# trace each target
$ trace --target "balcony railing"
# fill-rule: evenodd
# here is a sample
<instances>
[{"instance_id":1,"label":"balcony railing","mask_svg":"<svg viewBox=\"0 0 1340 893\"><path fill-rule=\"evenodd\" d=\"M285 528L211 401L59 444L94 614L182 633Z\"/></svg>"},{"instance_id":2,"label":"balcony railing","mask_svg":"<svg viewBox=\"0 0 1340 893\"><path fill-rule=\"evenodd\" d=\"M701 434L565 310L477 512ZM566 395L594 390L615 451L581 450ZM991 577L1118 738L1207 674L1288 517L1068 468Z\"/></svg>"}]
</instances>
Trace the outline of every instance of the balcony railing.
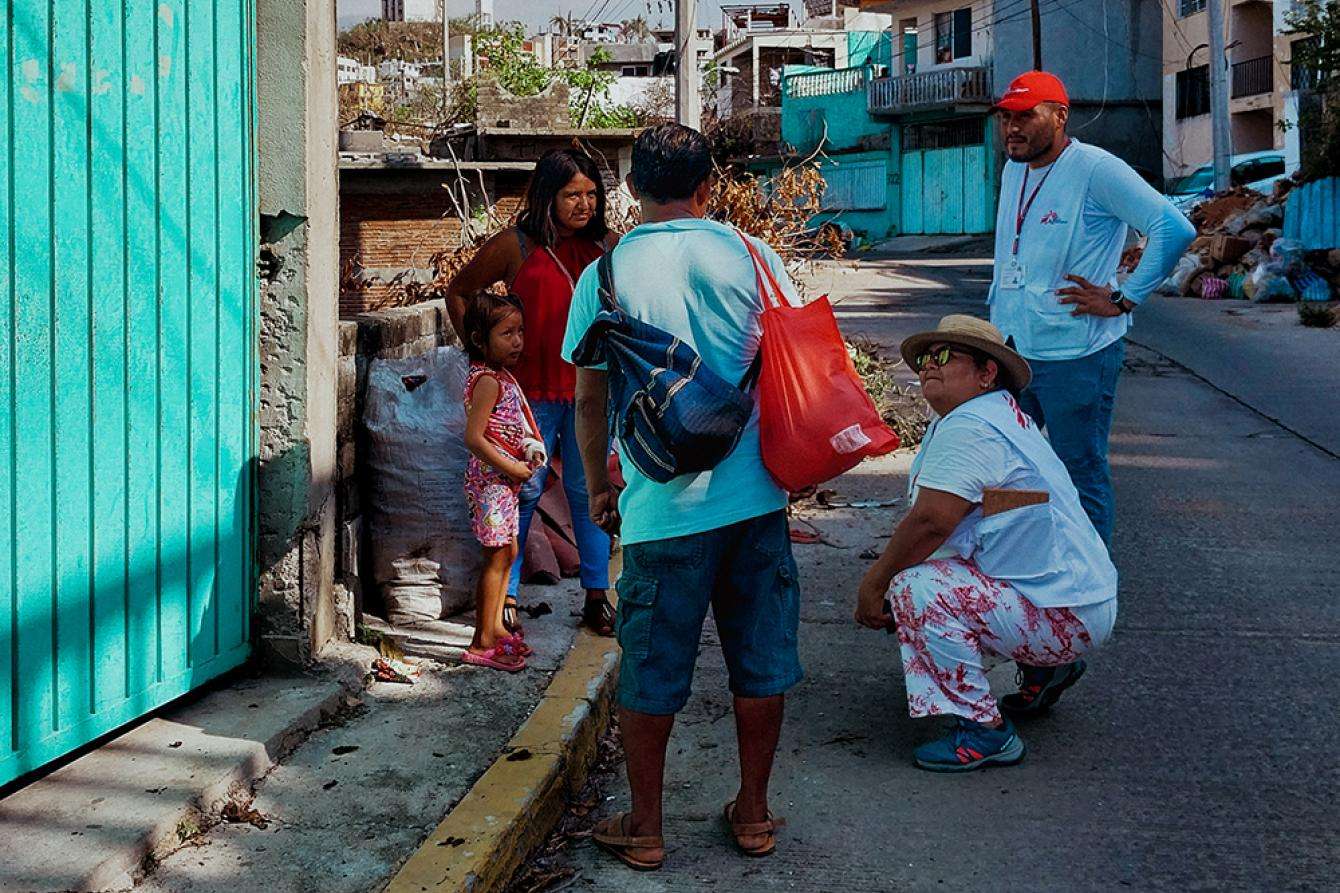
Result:
<instances>
[{"instance_id":1,"label":"balcony railing","mask_svg":"<svg viewBox=\"0 0 1340 893\"><path fill-rule=\"evenodd\" d=\"M1232 64L1231 74L1231 94L1234 99L1273 92L1273 57L1268 55Z\"/></svg>"},{"instance_id":2,"label":"balcony railing","mask_svg":"<svg viewBox=\"0 0 1340 893\"><path fill-rule=\"evenodd\" d=\"M919 73L904 76L874 79L869 82L868 97L868 108L871 113L896 114L956 105L989 105L992 101L990 71L984 67L959 67Z\"/></svg>"},{"instance_id":3,"label":"balcony railing","mask_svg":"<svg viewBox=\"0 0 1340 893\"><path fill-rule=\"evenodd\" d=\"M785 97L792 99L796 98L819 97L863 91L866 87L869 70L868 66L792 75L788 76L784 83Z\"/></svg>"}]
</instances>

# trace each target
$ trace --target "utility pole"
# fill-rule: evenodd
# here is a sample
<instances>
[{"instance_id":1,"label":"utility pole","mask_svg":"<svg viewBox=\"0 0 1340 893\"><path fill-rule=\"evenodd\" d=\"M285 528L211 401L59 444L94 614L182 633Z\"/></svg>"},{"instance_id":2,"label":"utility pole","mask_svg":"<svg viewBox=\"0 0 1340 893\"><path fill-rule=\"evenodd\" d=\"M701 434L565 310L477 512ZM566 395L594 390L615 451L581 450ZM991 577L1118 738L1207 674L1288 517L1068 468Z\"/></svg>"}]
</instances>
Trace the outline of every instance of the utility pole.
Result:
<instances>
[{"instance_id":1,"label":"utility pole","mask_svg":"<svg viewBox=\"0 0 1340 893\"><path fill-rule=\"evenodd\" d=\"M676 117L677 123L697 129L701 128L701 103L697 60L696 17L697 0L676 0L675 57Z\"/></svg>"},{"instance_id":2,"label":"utility pole","mask_svg":"<svg viewBox=\"0 0 1340 893\"><path fill-rule=\"evenodd\" d=\"M442 93L442 120L445 125L450 109L450 84L451 80L449 43L450 43L448 6L448 0L440 0L442 31L442 59L443 69L441 85Z\"/></svg>"},{"instance_id":3,"label":"utility pole","mask_svg":"<svg viewBox=\"0 0 1340 893\"><path fill-rule=\"evenodd\" d=\"M1229 126L1229 95L1227 79L1223 5L1222 0L1208 0L1210 106L1213 147L1214 188L1217 193L1230 188L1230 171L1231 137Z\"/></svg>"},{"instance_id":4,"label":"utility pole","mask_svg":"<svg viewBox=\"0 0 1340 893\"><path fill-rule=\"evenodd\" d=\"M1033 62L1033 69L1039 71L1043 70L1042 60L1041 31L1039 0L1031 0L1031 15Z\"/></svg>"}]
</instances>

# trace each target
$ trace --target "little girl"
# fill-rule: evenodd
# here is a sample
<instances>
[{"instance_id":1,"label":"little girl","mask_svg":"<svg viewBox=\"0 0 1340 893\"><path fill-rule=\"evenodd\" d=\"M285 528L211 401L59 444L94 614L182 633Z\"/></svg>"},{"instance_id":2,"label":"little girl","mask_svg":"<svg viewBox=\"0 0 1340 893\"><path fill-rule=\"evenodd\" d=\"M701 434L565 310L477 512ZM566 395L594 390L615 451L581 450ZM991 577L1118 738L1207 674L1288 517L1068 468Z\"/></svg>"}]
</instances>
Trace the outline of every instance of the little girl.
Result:
<instances>
[{"instance_id":1,"label":"little girl","mask_svg":"<svg viewBox=\"0 0 1340 893\"><path fill-rule=\"evenodd\" d=\"M524 669L529 651L520 633L512 635L503 624L503 609L511 566L517 552L520 488L545 461L539 431L526 400L509 369L516 365L522 354L524 329L521 301L514 296L479 292L470 299L463 318L465 346L471 365L464 392L467 415L465 442L470 452L464 486L472 517L473 532L483 548L484 565L476 590L476 627L474 637L463 657L464 663L512 672Z\"/></svg>"}]
</instances>

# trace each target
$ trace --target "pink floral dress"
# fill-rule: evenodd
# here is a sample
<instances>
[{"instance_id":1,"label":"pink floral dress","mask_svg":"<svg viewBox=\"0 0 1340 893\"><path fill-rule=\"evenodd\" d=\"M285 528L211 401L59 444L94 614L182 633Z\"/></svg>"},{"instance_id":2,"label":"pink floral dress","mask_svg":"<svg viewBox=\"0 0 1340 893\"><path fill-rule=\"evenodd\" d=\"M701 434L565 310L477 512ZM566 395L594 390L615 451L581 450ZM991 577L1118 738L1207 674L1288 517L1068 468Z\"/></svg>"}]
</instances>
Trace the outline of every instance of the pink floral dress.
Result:
<instances>
[{"instance_id":1,"label":"pink floral dress","mask_svg":"<svg viewBox=\"0 0 1340 893\"><path fill-rule=\"evenodd\" d=\"M522 485L472 454L469 458L464 481L464 490L470 508L473 532L482 546L495 548L508 546L517 538L519 531L519 493ZM493 377L499 384L500 392L486 425L486 435L502 452L523 462L522 440L529 436L539 436L520 387L513 376L505 370L495 370L482 364L472 363L464 391L464 399L468 409L477 383L484 376Z\"/></svg>"}]
</instances>

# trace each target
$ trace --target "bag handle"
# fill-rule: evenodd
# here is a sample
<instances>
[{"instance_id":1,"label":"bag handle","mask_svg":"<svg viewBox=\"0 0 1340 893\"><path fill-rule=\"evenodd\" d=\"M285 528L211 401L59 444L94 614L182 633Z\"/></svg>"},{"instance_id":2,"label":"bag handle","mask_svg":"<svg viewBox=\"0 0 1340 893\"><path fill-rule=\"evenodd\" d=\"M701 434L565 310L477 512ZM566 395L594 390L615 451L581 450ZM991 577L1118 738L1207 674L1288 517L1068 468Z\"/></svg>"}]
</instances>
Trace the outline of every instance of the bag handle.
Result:
<instances>
[{"instance_id":1,"label":"bag handle","mask_svg":"<svg viewBox=\"0 0 1340 893\"><path fill-rule=\"evenodd\" d=\"M559 268L565 277L569 284L570 290L575 291L576 283L574 278L568 268L558 256L550 247L546 246L544 250Z\"/></svg>"},{"instance_id":2,"label":"bag handle","mask_svg":"<svg viewBox=\"0 0 1340 893\"><path fill-rule=\"evenodd\" d=\"M770 267L763 259L757 248L749 240L744 233L740 232L740 237L750 254L754 265L759 292L762 303L765 309L788 306L790 302L785 299L784 293Z\"/></svg>"},{"instance_id":3,"label":"bag handle","mask_svg":"<svg viewBox=\"0 0 1340 893\"><path fill-rule=\"evenodd\" d=\"M603 254L598 262L598 268L599 284L598 293L601 303L605 310L612 312L619 311L613 276L612 263L613 249Z\"/></svg>"}]
</instances>

